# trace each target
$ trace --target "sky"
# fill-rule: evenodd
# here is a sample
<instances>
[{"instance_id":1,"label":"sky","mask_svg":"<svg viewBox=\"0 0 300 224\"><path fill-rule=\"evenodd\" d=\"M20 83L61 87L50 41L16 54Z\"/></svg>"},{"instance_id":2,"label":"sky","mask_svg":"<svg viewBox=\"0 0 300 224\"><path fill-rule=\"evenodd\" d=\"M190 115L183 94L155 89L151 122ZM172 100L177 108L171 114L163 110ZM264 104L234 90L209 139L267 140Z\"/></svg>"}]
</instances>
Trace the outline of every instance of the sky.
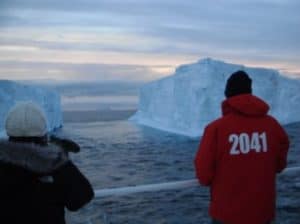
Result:
<instances>
[{"instance_id":1,"label":"sky","mask_svg":"<svg viewBox=\"0 0 300 224\"><path fill-rule=\"evenodd\" d=\"M257 67L265 67L277 69L288 76L300 78L300 0L294 0L144 0L0 0L0 79L24 80L29 79L95 81L117 80L130 81L145 81L158 79L173 73L176 67L182 64L193 63L201 59L208 57L233 63Z\"/></svg>"}]
</instances>

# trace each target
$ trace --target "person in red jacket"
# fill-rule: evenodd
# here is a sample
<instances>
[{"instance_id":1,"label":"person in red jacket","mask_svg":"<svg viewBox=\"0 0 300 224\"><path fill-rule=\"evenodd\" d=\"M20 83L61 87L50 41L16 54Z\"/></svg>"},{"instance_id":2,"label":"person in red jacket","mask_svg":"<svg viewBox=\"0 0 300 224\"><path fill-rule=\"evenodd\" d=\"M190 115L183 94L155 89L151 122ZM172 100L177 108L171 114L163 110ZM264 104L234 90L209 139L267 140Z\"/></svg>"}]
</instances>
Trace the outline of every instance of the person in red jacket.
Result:
<instances>
[{"instance_id":1,"label":"person in red jacket","mask_svg":"<svg viewBox=\"0 0 300 224\"><path fill-rule=\"evenodd\" d=\"M267 115L269 108L268 104L261 99L253 95L251 85L252 81L244 71L237 71L231 75L227 81L225 91L225 95L227 99L223 101L222 106L223 116L207 125L202 138L194 161L195 165L196 176L201 184L210 187L211 198L209 212L214 223L227 224L264 224L271 223L275 216L276 202L276 173L280 173L286 166L287 162L287 154L289 146L289 140L287 134L273 116Z\"/></svg>"}]
</instances>

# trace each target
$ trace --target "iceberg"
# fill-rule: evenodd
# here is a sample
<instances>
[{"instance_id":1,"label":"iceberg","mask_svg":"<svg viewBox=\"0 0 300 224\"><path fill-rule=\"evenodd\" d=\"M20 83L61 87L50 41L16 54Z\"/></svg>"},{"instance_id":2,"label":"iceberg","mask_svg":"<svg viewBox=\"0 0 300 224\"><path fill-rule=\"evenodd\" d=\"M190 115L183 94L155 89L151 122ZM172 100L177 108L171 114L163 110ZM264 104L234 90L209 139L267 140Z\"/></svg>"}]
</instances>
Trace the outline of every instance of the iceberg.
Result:
<instances>
[{"instance_id":1,"label":"iceberg","mask_svg":"<svg viewBox=\"0 0 300 224\"><path fill-rule=\"evenodd\" d=\"M48 126L49 131L53 131L53 130L62 126L63 122L61 107L60 99L60 95L56 92L52 90L36 86L26 85L12 81L6 80L0 80L0 136L5 136L4 124L8 112L17 102L22 101L31 101L36 103L42 107L45 113L47 118Z\"/></svg>"},{"instance_id":2,"label":"iceberg","mask_svg":"<svg viewBox=\"0 0 300 224\"><path fill-rule=\"evenodd\" d=\"M207 58L194 63L180 66L176 69L175 74L162 79L145 84L140 90L138 111L129 119L137 123L166 131L188 136L193 137L197 137L201 136L206 125L210 122L221 116L221 102L225 99L224 90L226 81L231 74L238 70L244 70L249 74L252 79L252 84L253 94L263 99L269 104L271 109L269 113L277 119L281 124L285 124L300 121L300 79L292 79L284 76L274 69L258 68L254 68L233 64Z\"/></svg>"}]
</instances>

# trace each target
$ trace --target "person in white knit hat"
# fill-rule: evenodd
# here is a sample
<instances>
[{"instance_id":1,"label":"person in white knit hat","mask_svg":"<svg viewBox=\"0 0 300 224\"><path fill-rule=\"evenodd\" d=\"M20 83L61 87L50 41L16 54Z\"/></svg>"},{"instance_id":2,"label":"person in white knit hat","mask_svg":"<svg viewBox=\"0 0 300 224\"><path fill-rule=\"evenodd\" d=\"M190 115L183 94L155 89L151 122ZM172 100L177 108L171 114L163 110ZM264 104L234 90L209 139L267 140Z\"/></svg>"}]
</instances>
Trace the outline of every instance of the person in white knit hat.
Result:
<instances>
[{"instance_id":1,"label":"person in white knit hat","mask_svg":"<svg viewBox=\"0 0 300 224\"><path fill-rule=\"evenodd\" d=\"M0 196L1 200L0 205L0 222L14 224L20 223L43 224L65 224L65 220L64 213L66 208L72 211L76 211L87 203L94 197L94 193L90 183L72 162L68 156L68 151L78 152L80 148L76 143L70 140L54 137L48 138L47 118L41 108L36 104L32 102L23 102L18 104L10 110L7 116L5 126L6 132L9 138L0 142Z\"/></svg>"},{"instance_id":2,"label":"person in white knit hat","mask_svg":"<svg viewBox=\"0 0 300 224\"><path fill-rule=\"evenodd\" d=\"M46 117L44 113L39 106L34 103L29 101L30 102L20 102L9 111L6 120L5 125L5 129L8 136L12 139L16 140L18 139L30 141L32 140L41 141L45 141L47 134L47 121Z\"/></svg>"}]
</instances>

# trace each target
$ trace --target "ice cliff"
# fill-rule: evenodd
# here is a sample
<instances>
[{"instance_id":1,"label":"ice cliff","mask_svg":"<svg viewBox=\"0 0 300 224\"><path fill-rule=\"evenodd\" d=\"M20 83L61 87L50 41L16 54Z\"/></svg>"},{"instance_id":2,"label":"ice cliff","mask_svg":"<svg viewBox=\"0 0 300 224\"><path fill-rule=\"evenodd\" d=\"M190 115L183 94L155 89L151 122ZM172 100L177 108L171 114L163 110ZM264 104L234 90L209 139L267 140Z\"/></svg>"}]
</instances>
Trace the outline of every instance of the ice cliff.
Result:
<instances>
[{"instance_id":1,"label":"ice cliff","mask_svg":"<svg viewBox=\"0 0 300 224\"><path fill-rule=\"evenodd\" d=\"M202 135L204 127L209 123L221 115L221 102L225 99L224 94L224 89L227 78L234 72L241 69L246 71L252 79L253 90L253 94L262 98L271 106L270 114L277 118L283 124L300 121L300 80L292 79L283 76L276 70L261 68L252 68L241 65L231 64L207 58L199 61L193 64L183 65L177 68L174 75L147 84L142 87L140 91L138 110L130 119L140 124L163 130L193 137Z\"/></svg>"},{"instance_id":2,"label":"ice cliff","mask_svg":"<svg viewBox=\"0 0 300 224\"><path fill-rule=\"evenodd\" d=\"M47 89L35 86L25 85L15 82L6 80L0 80L0 135L3 136L5 132L4 129L4 125L7 114L11 107L15 105L19 101L31 101L36 103L42 107L47 117L48 125L50 131L62 126L62 115L60 101L60 95L54 91Z\"/></svg>"}]
</instances>

